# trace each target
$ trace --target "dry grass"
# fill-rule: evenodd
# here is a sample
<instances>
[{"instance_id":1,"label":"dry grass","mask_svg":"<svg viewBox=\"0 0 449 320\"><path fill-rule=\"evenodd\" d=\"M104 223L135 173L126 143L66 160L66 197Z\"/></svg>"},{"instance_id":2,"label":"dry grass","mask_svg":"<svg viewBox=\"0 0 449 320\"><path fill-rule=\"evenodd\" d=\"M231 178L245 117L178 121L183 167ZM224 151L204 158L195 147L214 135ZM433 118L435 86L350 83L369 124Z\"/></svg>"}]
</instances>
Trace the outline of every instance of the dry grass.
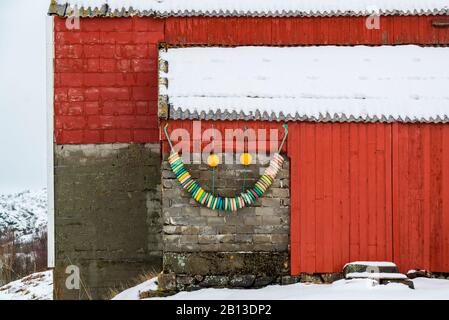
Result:
<instances>
[{"instance_id":1,"label":"dry grass","mask_svg":"<svg viewBox=\"0 0 449 320\"><path fill-rule=\"evenodd\" d=\"M24 277L30 274L46 270L47 268L47 232L42 232L34 237L31 242L25 243L18 242L13 231L9 230L9 231L4 232L0 238L0 284L5 284Z\"/></svg>"},{"instance_id":2,"label":"dry grass","mask_svg":"<svg viewBox=\"0 0 449 320\"><path fill-rule=\"evenodd\" d=\"M153 270L149 271L146 271L142 273L134 279L133 280L122 283L115 287L111 288L108 289L108 293L105 295L105 299L110 300L120 293L132 287L144 282L152 279L158 276L159 272L157 272Z\"/></svg>"}]
</instances>

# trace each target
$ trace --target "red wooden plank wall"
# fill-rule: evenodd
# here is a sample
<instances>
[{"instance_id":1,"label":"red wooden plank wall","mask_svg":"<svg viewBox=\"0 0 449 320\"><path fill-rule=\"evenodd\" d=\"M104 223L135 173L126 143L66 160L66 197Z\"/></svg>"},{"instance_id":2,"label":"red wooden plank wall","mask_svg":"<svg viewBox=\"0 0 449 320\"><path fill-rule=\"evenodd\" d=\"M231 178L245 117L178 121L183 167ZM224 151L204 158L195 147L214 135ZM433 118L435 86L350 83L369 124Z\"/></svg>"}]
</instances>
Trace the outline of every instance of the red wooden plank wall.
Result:
<instances>
[{"instance_id":1,"label":"red wooden plank wall","mask_svg":"<svg viewBox=\"0 0 449 320\"><path fill-rule=\"evenodd\" d=\"M345 263L356 260L392 260L392 209L391 186L391 126L383 124L350 124L298 123L290 125L290 135L288 148L291 159L291 260L292 274L303 272L340 272Z\"/></svg>"},{"instance_id":2,"label":"red wooden plank wall","mask_svg":"<svg viewBox=\"0 0 449 320\"><path fill-rule=\"evenodd\" d=\"M446 17L432 16L385 16L380 18L380 29L366 29L366 17L326 17L306 18L302 17L278 18L260 18L242 17L238 18L186 17L175 17L166 19L165 28L165 42L174 45L312 45L371 45L394 44L449 45L449 28L432 28L432 19L447 19Z\"/></svg>"},{"instance_id":3,"label":"red wooden plank wall","mask_svg":"<svg viewBox=\"0 0 449 320\"><path fill-rule=\"evenodd\" d=\"M405 273L409 269L420 268L437 272L449 272L449 126L445 125L417 124L410 125L400 124L393 124L394 147L393 170L393 185L394 205L393 209L394 223L394 259Z\"/></svg>"}]
</instances>

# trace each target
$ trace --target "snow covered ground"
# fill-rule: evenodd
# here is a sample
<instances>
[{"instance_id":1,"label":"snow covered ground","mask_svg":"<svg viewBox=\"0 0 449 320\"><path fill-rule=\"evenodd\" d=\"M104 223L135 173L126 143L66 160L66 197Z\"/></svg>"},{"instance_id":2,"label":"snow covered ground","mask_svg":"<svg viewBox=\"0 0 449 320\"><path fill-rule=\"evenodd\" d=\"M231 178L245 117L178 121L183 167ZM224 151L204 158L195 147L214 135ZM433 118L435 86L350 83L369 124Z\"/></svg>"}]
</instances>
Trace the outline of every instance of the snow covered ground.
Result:
<instances>
[{"instance_id":1,"label":"snow covered ground","mask_svg":"<svg viewBox=\"0 0 449 320\"><path fill-rule=\"evenodd\" d=\"M0 287L0 300L52 300L53 294L53 280L52 271L45 271L47 272L36 273L28 276L22 279L12 282L4 286Z\"/></svg>"},{"instance_id":2,"label":"snow covered ground","mask_svg":"<svg viewBox=\"0 0 449 320\"><path fill-rule=\"evenodd\" d=\"M166 298L152 298L156 299L191 300L386 300L397 300L401 299L412 300L449 300L449 280L421 278L413 279L415 290L409 289L406 285L399 284L377 285L375 281L365 279L343 280L337 281L332 284L321 285L300 283L286 286L275 285L259 289L204 289L192 292L182 292ZM0 287L0 300L51 300L53 292L52 277L52 271L40 272ZM156 277L122 292L112 299L115 300L138 300L140 291L157 290Z\"/></svg>"},{"instance_id":3,"label":"snow covered ground","mask_svg":"<svg viewBox=\"0 0 449 320\"><path fill-rule=\"evenodd\" d=\"M34 234L38 233L46 228L47 224L47 195L46 188L38 191L26 191L14 194L0 195L0 234L7 229L15 230L20 241L26 242L32 238Z\"/></svg>"},{"instance_id":4,"label":"snow covered ground","mask_svg":"<svg viewBox=\"0 0 449 320\"><path fill-rule=\"evenodd\" d=\"M156 299L191 300L307 300L396 300L405 299L418 300L449 299L449 280L421 278L413 279L415 290L409 289L406 285L399 284L377 285L375 281L365 279L343 280L337 281L332 284L327 284L321 285L300 283L291 285L283 286L276 285L258 289L206 289L190 292L182 292L166 298L152 298ZM113 299L118 300L133 300L138 299L139 291L152 290L156 287L156 279L152 279L140 285L122 292Z\"/></svg>"},{"instance_id":5,"label":"snow covered ground","mask_svg":"<svg viewBox=\"0 0 449 320\"><path fill-rule=\"evenodd\" d=\"M156 281L156 277L152 279L148 280L134 287L128 289L122 292L115 296L112 300L139 300L139 296L140 292L157 290L158 288Z\"/></svg>"}]
</instances>

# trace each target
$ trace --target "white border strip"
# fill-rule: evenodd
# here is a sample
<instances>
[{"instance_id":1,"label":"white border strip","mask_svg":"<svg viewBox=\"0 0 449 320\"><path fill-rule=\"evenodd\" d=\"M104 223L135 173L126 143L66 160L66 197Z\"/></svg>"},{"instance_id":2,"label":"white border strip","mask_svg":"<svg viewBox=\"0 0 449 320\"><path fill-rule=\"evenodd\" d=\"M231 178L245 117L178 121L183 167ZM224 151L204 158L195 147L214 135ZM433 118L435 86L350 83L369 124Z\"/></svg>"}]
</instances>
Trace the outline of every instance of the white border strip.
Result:
<instances>
[{"instance_id":1,"label":"white border strip","mask_svg":"<svg viewBox=\"0 0 449 320\"><path fill-rule=\"evenodd\" d=\"M47 224L48 236L47 245L48 255L47 260L48 268L55 268L55 238L54 215L54 134L54 64L54 18L49 16L46 19L46 93L47 115L47 186L48 220L48 226Z\"/></svg>"}]
</instances>

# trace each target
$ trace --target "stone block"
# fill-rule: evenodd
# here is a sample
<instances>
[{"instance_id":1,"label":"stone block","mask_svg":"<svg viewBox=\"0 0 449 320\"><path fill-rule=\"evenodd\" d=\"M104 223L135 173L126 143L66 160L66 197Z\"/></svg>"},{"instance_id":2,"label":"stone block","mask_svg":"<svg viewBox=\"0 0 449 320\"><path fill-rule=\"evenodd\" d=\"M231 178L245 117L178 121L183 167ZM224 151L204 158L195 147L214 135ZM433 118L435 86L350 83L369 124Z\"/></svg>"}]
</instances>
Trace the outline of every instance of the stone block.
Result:
<instances>
[{"instance_id":1,"label":"stone block","mask_svg":"<svg viewBox=\"0 0 449 320\"><path fill-rule=\"evenodd\" d=\"M323 282L320 275L319 274L315 274L303 273L300 277L300 282L305 283L322 284Z\"/></svg>"},{"instance_id":2,"label":"stone block","mask_svg":"<svg viewBox=\"0 0 449 320\"><path fill-rule=\"evenodd\" d=\"M236 287L247 288L253 286L256 277L254 276L256 275L237 275L239 276L234 276L230 278L229 285L232 287Z\"/></svg>"},{"instance_id":3,"label":"stone block","mask_svg":"<svg viewBox=\"0 0 449 320\"><path fill-rule=\"evenodd\" d=\"M211 287L222 288L227 286L229 281L229 278L226 276L222 276L216 275L218 276L208 276L204 277L204 280L198 284L202 287Z\"/></svg>"},{"instance_id":4,"label":"stone block","mask_svg":"<svg viewBox=\"0 0 449 320\"><path fill-rule=\"evenodd\" d=\"M271 239L272 239L270 234L254 234L253 237L253 242L257 244L264 243L271 243Z\"/></svg>"},{"instance_id":5,"label":"stone block","mask_svg":"<svg viewBox=\"0 0 449 320\"><path fill-rule=\"evenodd\" d=\"M219 242L218 236L216 235L202 235L202 234L198 236L198 242L201 244L214 244Z\"/></svg>"},{"instance_id":6,"label":"stone block","mask_svg":"<svg viewBox=\"0 0 449 320\"><path fill-rule=\"evenodd\" d=\"M265 286L269 285L274 282L274 277L270 276L260 276L255 279L253 286L256 288L264 287Z\"/></svg>"},{"instance_id":7,"label":"stone block","mask_svg":"<svg viewBox=\"0 0 449 320\"><path fill-rule=\"evenodd\" d=\"M266 215L262 217L261 216L263 225L281 225L281 218L278 216L270 215Z\"/></svg>"},{"instance_id":8,"label":"stone block","mask_svg":"<svg viewBox=\"0 0 449 320\"><path fill-rule=\"evenodd\" d=\"M300 282L301 278L302 277L294 276L284 276L282 277L281 278L281 285L289 285L294 284Z\"/></svg>"},{"instance_id":9,"label":"stone block","mask_svg":"<svg viewBox=\"0 0 449 320\"><path fill-rule=\"evenodd\" d=\"M323 273L322 275L321 273L321 277L323 281L323 282L329 284L342 279L344 278L342 273Z\"/></svg>"},{"instance_id":10,"label":"stone block","mask_svg":"<svg viewBox=\"0 0 449 320\"><path fill-rule=\"evenodd\" d=\"M161 273L158 276L158 286L160 290L165 291L175 291L176 289L176 275L172 273L171 274Z\"/></svg>"}]
</instances>

